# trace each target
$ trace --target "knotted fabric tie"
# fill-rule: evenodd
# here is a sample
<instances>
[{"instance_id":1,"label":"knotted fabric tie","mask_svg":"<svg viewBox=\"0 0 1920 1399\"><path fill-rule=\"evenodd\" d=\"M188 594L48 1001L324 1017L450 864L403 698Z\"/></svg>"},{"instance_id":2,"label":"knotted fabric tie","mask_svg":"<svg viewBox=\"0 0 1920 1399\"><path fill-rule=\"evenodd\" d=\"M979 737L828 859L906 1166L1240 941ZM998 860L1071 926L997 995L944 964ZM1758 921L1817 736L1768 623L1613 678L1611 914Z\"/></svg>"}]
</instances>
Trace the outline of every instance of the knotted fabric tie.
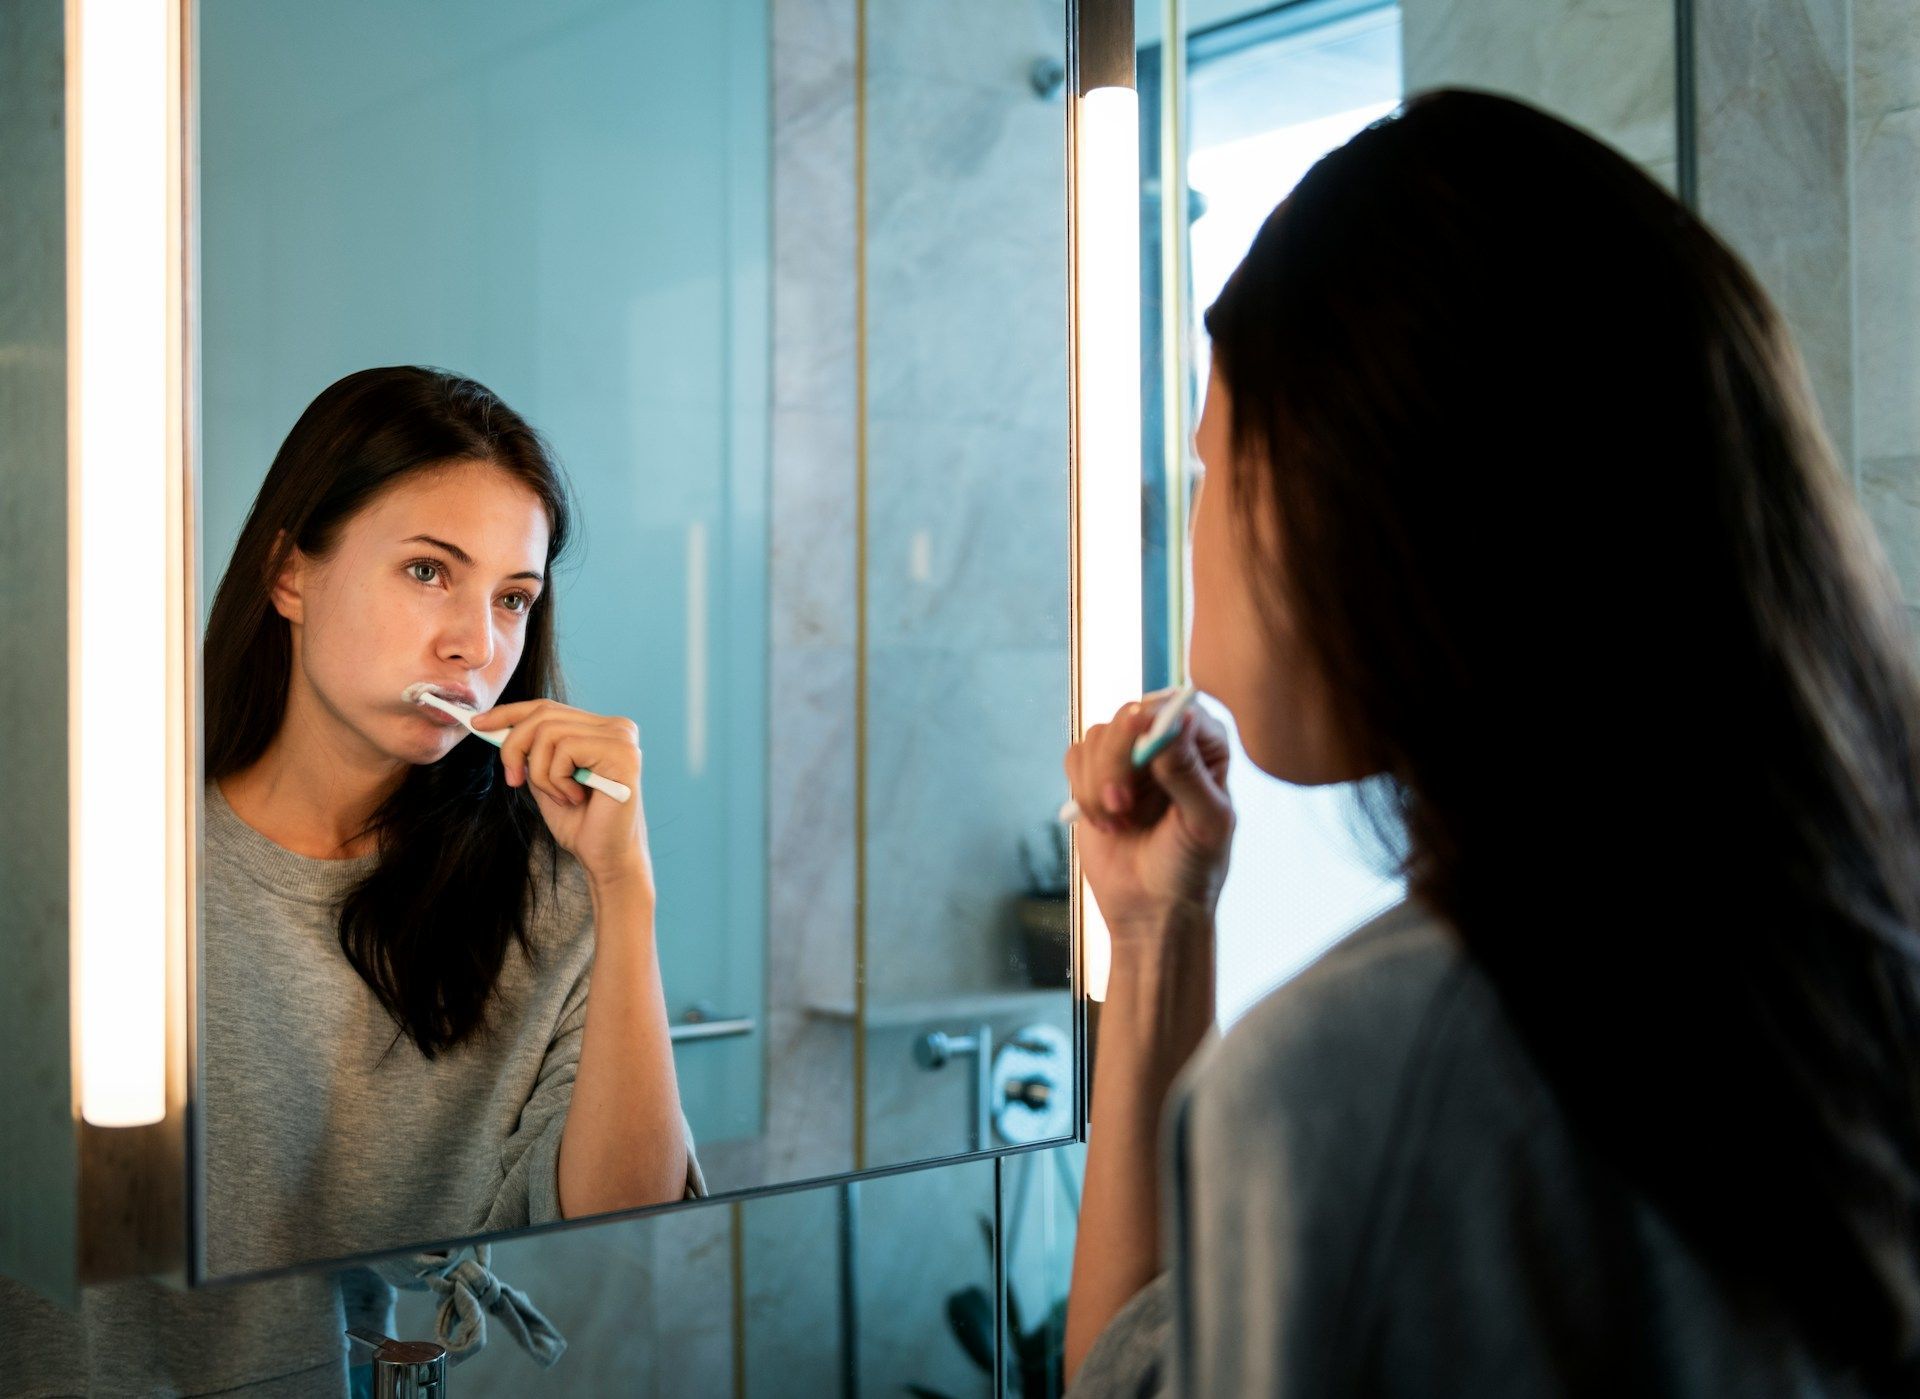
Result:
<instances>
[{"instance_id":1,"label":"knotted fabric tie","mask_svg":"<svg viewBox=\"0 0 1920 1399\"><path fill-rule=\"evenodd\" d=\"M472 1244L473 1257L462 1257L466 1247L423 1251L377 1264L375 1270L391 1284L413 1290L431 1290L441 1297L436 1314L436 1341L445 1347L456 1364L481 1350L487 1342L487 1318L490 1314L541 1367L551 1366L567 1348L565 1339L523 1292L497 1277L490 1268L490 1244Z\"/></svg>"}]
</instances>

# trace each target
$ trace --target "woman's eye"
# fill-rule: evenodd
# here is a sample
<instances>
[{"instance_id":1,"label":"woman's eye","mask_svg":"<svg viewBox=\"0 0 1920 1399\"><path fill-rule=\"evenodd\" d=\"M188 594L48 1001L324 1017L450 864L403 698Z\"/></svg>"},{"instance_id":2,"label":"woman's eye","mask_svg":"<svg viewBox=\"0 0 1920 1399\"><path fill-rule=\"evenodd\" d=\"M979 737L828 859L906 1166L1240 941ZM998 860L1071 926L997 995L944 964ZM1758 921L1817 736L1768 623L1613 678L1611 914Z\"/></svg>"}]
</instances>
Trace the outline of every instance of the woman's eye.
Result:
<instances>
[{"instance_id":1,"label":"woman's eye","mask_svg":"<svg viewBox=\"0 0 1920 1399\"><path fill-rule=\"evenodd\" d=\"M510 604L508 610L523 613L530 609L533 599L525 593L515 592L507 595L503 600L505 604ZM517 602L517 606L511 606Z\"/></svg>"},{"instance_id":2,"label":"woman's eye","mask_svg":"<svg viewBox=\"0 0 1920 1399\"><path fill-rule=\"evenodd\" d=\"M439 572L439 565L426 561L416 561L407 566L411 575L417 581L423 583L430 583L436 578Z\"/></svg>"}]
</instances>

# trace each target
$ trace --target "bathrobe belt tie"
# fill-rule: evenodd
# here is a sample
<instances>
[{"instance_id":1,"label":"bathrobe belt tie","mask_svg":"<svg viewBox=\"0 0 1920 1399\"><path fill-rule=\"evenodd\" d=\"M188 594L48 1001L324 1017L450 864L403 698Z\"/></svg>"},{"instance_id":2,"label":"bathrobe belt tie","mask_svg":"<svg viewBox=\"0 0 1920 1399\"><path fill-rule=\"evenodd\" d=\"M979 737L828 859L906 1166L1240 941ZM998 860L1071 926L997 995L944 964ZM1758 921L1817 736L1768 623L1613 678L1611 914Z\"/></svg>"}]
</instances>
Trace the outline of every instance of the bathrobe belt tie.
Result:
<instances>
[{"instance_id":1,"label":"bathrobe belt tie","mask_svg":"<svg viewBox=\"0 0 1920 1399\"><path fill-rule=\"evenodd\" d=\"M439 1295L435 1340L446 1348L455 1364L484 1348L487 1340L487 1318L491 1315L542 1368L553 1364L566 1349L566 1340L523 1292L499 1278L490 1268L490 1244L472 1244L473 1257L462 1257L465 1247L448 1250L426 1250L377 1264L374 1269L391 1284L413 1290L431 1290Z\"/></svg>"}]
</instances>

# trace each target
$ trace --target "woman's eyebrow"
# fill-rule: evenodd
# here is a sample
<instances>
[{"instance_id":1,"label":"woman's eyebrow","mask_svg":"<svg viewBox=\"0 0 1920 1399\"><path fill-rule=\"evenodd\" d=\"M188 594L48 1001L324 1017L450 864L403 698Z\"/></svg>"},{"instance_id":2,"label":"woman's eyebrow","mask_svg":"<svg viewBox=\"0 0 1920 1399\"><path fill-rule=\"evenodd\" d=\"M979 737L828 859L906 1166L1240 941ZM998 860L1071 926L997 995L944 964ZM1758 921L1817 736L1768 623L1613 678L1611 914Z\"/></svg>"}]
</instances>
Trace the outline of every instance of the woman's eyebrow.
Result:
<instances>
[{"instance_id":1,"label":"woman's eyebrow","mask_svg":"<svg viewBox=\"0 0 1920 1399\"><path fill-rule=\"evenodd\" d=\"M400 542L405 543L423 543L443 550L463 566L472 567L474 562L471 556L457 545L447 541L423 534L410 537ZM539 582L543 581L542 574L537 571L524 570L507 576L514 579L525 578Z\"/></svg>"}]
</instances>

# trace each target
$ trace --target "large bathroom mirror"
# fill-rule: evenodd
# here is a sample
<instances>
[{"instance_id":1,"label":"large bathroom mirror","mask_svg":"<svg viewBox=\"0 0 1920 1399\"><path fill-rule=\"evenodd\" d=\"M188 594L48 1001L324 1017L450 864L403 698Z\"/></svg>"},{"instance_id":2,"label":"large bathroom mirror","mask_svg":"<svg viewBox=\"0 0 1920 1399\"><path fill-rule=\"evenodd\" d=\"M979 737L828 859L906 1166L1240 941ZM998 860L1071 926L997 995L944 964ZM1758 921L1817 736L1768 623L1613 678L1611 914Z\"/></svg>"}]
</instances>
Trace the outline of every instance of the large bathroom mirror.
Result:
<instances>
[{"instance_id":1,"label":"large bathroom mirror","mask_svg":"<svg viewBox=\"0 0 1920 1399\"><path fill-rule=\"evenodd\" d=\"M1075 1136L1078 1104L1061 763L1070 720L1065 7L1057 0L336 0L197 0L194 65L205 784L197 945L198 1277L231 1277ZM515 739L499 750L403 692L416 682L484 711L507 703ZM630 788L628 800L574 781L576 766Z\"/></svg>"}]
</instances>

